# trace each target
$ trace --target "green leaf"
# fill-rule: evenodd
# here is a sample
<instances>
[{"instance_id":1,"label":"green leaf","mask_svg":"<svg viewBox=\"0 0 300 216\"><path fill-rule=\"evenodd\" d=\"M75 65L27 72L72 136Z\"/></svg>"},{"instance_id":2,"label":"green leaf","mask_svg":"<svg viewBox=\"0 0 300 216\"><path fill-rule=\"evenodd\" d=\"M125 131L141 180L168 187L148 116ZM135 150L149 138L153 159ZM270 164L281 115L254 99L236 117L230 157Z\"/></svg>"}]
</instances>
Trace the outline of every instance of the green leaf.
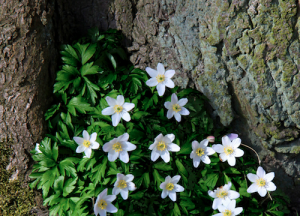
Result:
<instances>
[{"instance_id":1,"label":"green leaf","mask_svg":"<svg viewBox=\"0 0 300 216\"><path fill-rule=\"evenodd\" d=\"M96 65L93 66L93 62L89 63L88 63L84 65L80 68L80 74L83 76L96 74L100 73L99 70L100 72L100 68Z\"/></svg>"},{"instance_id":2,"label":"green leaf","mask_svg":"<svg viewBox=\"0 0 300 216\"><path fill-rule=\"evenodd\" d=\"M179 159L175 159L177 160L175 162L178 169L179 173L185 176L186 177L188 177L188 172L187 171L183 165L180 161Z\"/></svg>"},{"instance_id":3,"label":"green leaf","mask_svg":"<svg viewBox=\"0 0 300 216\"><path fill-rule=\"evenodd\" d=\"M90 104L86 102L86 100L80 96L79 96L72 98L69 102L67 106L69 111L72 115L76 116L76 112L75 109L79 112L83 114L86 114L87 110L88 111L94 110L90 107Z\"/></svg>"},{"instance_id":4,"label":"green leaf","mask_svg":"<svg viewBox=\"0 0 300 216\"><path fill-rule=\"evenodd\" d=\"M144 192L142 191L138 191L137 193L131 194L130 195L131 198L137 200L141 199L144 195Z\"/></svg>"},{"instance_id":5,"label":"green leaf","mask_svg":"<svg viewBox=\"0 0 300 216\"><path fill-rule=\"evenodd\" d=\"M283 216L286 214L284 212L278 211L267 211L277 216Z\"/></svg>"},{"instance_id":6,"label":"green leaf","mask_svg":"<svg viewBox=\"0 0 300 216\"><path fill-rule=\"evenodd\" d=\"M52 153L54 161L57 161L58 155L58 148L57 143L54 143L54 145L52 149Z\"/></svg>"},{"instance_id":7,"label":"green leaf","mask_svg":"<svg viewBox=\"0 0 300 216\"><path fill-rule=\"evenodd\" d=\"M138 120L143 117L146 116L150 115L150 113L142 111L138 111L134 113L131 118L134 120Z\"/></svg>"},{"instance_id":8,"label":"green leaf","mask_svg":"<svg viewBox=\"0 0 300 216\"><path fill-rule=\"evenodd\" d=\"M83 65L93 56L96 51L97 44L90 44L88 48L82 52L82 65Z\"/></svg>"},{"instance_id":9,"label":"green leaf","mask_svg":"<svg viewBox=\"0 0 300 216\"><path fill-rule=\"evenodd\" d=\"M149 172L147 172L143 174L144 182L144 184L146 188L149 188L150 182Z\"/></svg>"},{"instance_id":10,"label":"green leaf","mask_svg":"<svg viewBox=\"0 0 300 216\"><path fill-rule=\"evenodd\" d=\"M179 208L177 204L178 203L174 203L174 207L173 212L175 216L181 216L181 213Z\"/></svg>"},{"instance_id":11,"label":"green leaf","mask_svg":"<svg viewBox=\"0 0 300 216\"><path fill-rule=\"evenodd\" d=\"M64 186L65 185L63 188L63 196L65 197L69 195L75 188L75 186L74 186L76 183L78 178L70 178L65 182Z\"/></svg>"},{"instance_id":12,"label":"green leaf","mask_svg":"<svg viewBox=\"0 0 300 216\"><path fill-rule=\"evenodd\" d=\"M107 56L111 62L114 68L115 70L117 66L117 64L113 56L109 53L107 53Z\"/></svg>"},{"instance_id":13,"label":"green leaf","mask_svg":"<svg viewBox=\"0 0 300 216\"><path fill-rule=\"evenodd\" d=\"M59 178L58 176L54 182L54 189L56 193L62 193L63 190L64 176L59 176Z\"/></svg>"},{"instance_id":14,"label":"green leaf","mask_svg":"<svg viewBox=\"0 0 300 216\"><path fill-rule=\"evenodd\" d=\"M219 178L219 174L215 173L212 173L207 175L207 179L205 181L206 185L211 188L214 188Z\"/></svg>"},{"instance_id":15,"label":"green leaf","mask_svg":"<svg viewBox=\"0 0 300 216\"><path fill-rule=\"evenodd\" d=\"M172 166L167 164L164 162L158 162L160 163L155 163L153 166L153 168L164 171L168 171L173 170Z\"/></svg>"},{"instance_id":16,"label":"green leaf","mask_svg":"<svg viewBox=\"0 0 300 216\"><path fill-rule=\"evenodd\" d=\"M53 105L52 105L50 109L49 108L45 114L45 120L47 120L51 118L56 112L57 111L58 111L60 107L60 102L59 104Z\"/></svg>"},{"instance_id":17,"label":"green leaf","mask_svg":"<svg viewBox=\"0 0 300 216\"><path fill-rule=\"evenodd\" d=\"M66 45L64 50L70 54L71 56L78 60L79 60L78 56L76 52L72 46L68 45Z\"/></svg>"},{"instance_id":18,"label":"green leaf","mask_svg":"<svg viewBox=\"0 0 300 216\"><path fill-rule=\"evenodd\" d=\"M185 207L189 210L191 210L195 208L195 204L191 201L192 200L188 198L180 201L180 205Z\"/></svg>"},{"instance_id":19,"label":"green leaf","mask_svg":"<svg viewBox=\"0 0 300 216\"><path fill-rule=\"evenodd\" d=\"M59 163L59 166L61 175L65 176L66 173L69 177L71 175L73 177L77 177L77 173L73 162L71 158L67 158L65 159Z\"/></svg>"},{"instance_id":20,"label":"green leaf","mask_svg":"<svg viewBox=\"0 0 300 216\"><path fill-rule=\"evenodd\" d=\"M237 170L238 169L231 167L226 168L224 171L226 174L241 174L241 172Z\"/></svg>"}]
</instances>

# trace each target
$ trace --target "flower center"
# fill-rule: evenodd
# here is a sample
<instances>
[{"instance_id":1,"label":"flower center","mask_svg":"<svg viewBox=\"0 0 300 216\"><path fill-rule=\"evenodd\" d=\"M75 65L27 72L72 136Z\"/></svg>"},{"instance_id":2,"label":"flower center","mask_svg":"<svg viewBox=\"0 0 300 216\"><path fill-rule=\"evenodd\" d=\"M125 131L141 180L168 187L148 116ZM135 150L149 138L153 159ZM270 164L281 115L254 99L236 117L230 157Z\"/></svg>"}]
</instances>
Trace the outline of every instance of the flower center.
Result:
<instances>
[{"instance_id":1,"label":"flower center","mask_svg":"<svg viewBox=\"0 0 300 216\"><path fill-rule=\"evenodd\" d=\"M90 141L89 140L85 140L84 139L83 144L85 147L89 147L90 145Z\"/></svg>"},{"instance_id":2,"label":"flower center","mask_svg":"<svg viewBox=\"0 0 300 216\"><path fill-rule=\"evenodd\" d=\"M177 112L181 111L181 108L178 104L174 104L172 107L174 112L175 110L176 114Z\"/></svg>"},{"instance_id":3,"label":"flower center","mask_svg":"<svg viewBox=\"0 0 300 216\"><path fill-rule=\"evenodd\" d=\"M123 107L119 105L115 105L113 108L116 113L120 113L123 109Z\"/></svg>"},{"instance_id":4,"label":"flower center","mask_svg":"<svg viewBox=\"0 0 300 216\"><path fill-rule=\"evenodd\" d=\"M196 151L196 153L199 157L203 155L204 155L204 149L200 148L199 147Z\"/></svg>"},{"instance_id":5,"label":"flower center","mask_svg":"<svg viewBox=\"0 0 300 216\"><path fill-rule=\"evenodd\" d=\"M217 192L216 196L219 198L223 198L227 196L228 194L228 192L224 190L220 190L222 191Z\"/></svg>"},{"instance_id":6,"label":"flower center","mask_svg":"<svg viewBox=\"0 0 300 216\"><path fill-rule=\"evenodd\" d=\"M164 81L165 79L165 75L157 75L156 78L158 83L160 83Z\"/></svg>"},{"instance_id":7,"label":"flower center","mask_svg":"<svg viewBox=\"0 0 300 216\"><path fill-rule=\"evenodd\" d=\"M107 202L104 200L102 199L98 202L97 206L102 210L107 208Z\"/></svg>"},{"instance_id":8,"label":"flower center","mask_svg":"<svg viewBox=\"0 0 300 216\"><path fill-rule=\"evenodd\" d=\"M231 210L226 210L223 212L223 216L231 216L232 212L231 214Z\"/></svg>"},{"instance_id":9,"label":"flower center","mask_svg":"<svg viewBox=\"0 0 300 216\"><path fill-rule=\"evenodd\" d=\"M159 142L157 146L157 150L162 151L166 148L165 142Z\"/></svg>"},{"instance_id":10,"label":"flower center","mask_svg":"<svg viewBox=\"0 0 300 216\"><path fill-rule=\"evenodd\" d=\"M170 183L169 182L166 186L166 188L169 192L170 191L174 189L174 184Z\"/></svg>"},{"instance_id":11,"label":"flower center","mask_svg":"<svg viewBox=\"0 0 300 216\"><path fill-rule=\"evenodd\" d=\"M227 155L229 155L233 153L234 151L232 147L230 146L228 146L224 148L224 153Z\"/></svg>"},{"instance_id":12,"label":"flower center","mask_svg":"<svg viewBox=\"0 0 300 216\"><path fill-rule=\"evenodd\" d=\"M127 187L127 184L125 180L120 180L117 186L119 188L123 189Z\"/></svg>"},{"instance_id":13,"label":"flower center","mask_svg":"<svg viewBox=\"0 0 300 216\"><path fill-rule=\"evenodd\" d=\"M112 149L116 152L118 152L122 151L122 145L118 142L114 144L113 143Z\"/></svg>"},{"instance_id":14,"label":"flower center","mask_svg":"<svg viewBox=\"0 0 300 216\"><path fill-rule=\"evenodd\" d=\"M256 180L256 184L260 187L262 187L266 185L266 181L262 178L260 178Z\"/></svg>"}]
</instances>

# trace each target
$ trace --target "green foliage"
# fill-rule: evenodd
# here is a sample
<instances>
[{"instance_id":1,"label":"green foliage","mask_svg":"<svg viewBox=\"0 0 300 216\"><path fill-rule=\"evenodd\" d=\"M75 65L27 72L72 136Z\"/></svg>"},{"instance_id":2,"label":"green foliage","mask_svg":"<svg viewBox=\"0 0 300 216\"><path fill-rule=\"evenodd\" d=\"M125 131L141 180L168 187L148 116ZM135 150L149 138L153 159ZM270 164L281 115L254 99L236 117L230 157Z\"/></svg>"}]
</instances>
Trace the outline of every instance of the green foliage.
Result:
<instances>
[{"instance_id":1,"label":"green foliage","mask_svg":"<svg viewBox=\"0 0 300 216\"><path fill-rule=\"evenodd\" d=\"M212 210L212 199L208 194L208 190L213 190L231 181L234 189L242 195L237 201L237 205L244 208L242 215L278 215L287 212L286 207L287 200L280 195L275 195L273 201L261 201L259 196L247 194L247 188L250 182L244 177L249 173L256 171L258 165L248 153L238 159L235 167L231 167L226 163L222 163L216 153L210 157L211 163L207 165L202 163L195 169L189 155L192 151L191 144L193 140L201 141L209 135L220 136L221 130L213 130L213 122L204 108L207 99L196 90L175 88L167 89L163 97L159 97L154 87L150 88L144 83L148 80L147 72L133 67L128 63L125 52L120 46L121 36L116 30L110 30L101 34L93 28L89 33L89 38L84 38L75 44L64 46L61 52L63 64L57 75L54 92L57 97L56 103L49 109L45 115L49 128L49 133L40 144L41 153L32 152L35 162L34 169L30 176L34 181L29 185L33 188L43 189L44 205L50 206L50 215L91 215L93 211L93 202L100 192L109 187L109 195L118 173L135 175L133 180L138 190L130 192L129 199L125 201L118 195L114 205L119 209L116 215L149 215L154 216L211 215L217 212ZM114 162L109 162L106 154L101 147L107 142L125 133L129 133L129 141L137 146L136 150L129 153L131 161L126 165L118 159ZM117 95L124 95L126 102L134 103L136 107L130 112L131 122L121 121L116 128L112 126L111 117L102 115L101 111L107 107L106 96L116 99ZM171 133L175 135L174 143L178 144L181 148L179 152L171 154L170 162L166 163L160 159L154 163L150 159L151 152L148 147L154 142L154 138L161 133L165 135ZM185 107L190 111L190 115L182 117L182 121L178 123L174 118L167 120L164 102L170 100L171 93L177 93L179 99L184 97L188 99L188 103ZM77 145L72 137L81 136L83 130L87 130L89 134L96 132L100 148L92 152L91 158L83 158L81 154L75 152ZM168 198L162 199L160 185L168 175L172 177L176 175L182 176L179 184L184 187L185 191L177 194L177 202L173 202ZM216 143L221 143L217 138Z\"/></svg>"}]
</instances>

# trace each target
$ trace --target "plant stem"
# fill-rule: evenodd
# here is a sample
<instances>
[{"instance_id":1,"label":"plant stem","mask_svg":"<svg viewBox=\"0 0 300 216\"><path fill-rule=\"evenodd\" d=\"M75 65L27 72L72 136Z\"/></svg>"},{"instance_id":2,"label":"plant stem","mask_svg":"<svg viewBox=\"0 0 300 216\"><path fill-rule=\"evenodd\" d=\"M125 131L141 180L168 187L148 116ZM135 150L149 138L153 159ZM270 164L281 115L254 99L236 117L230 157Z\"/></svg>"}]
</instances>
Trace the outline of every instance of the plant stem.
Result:
<instances>
[{"instance_id":1,"label":"plant stem","mask_svg":"<svg viewBox=\"0 0 300 216\"><path fill-rule=\"evenodd\" d=\"M255 153L257 156L259 165L261 165L261 161L257 152L252 148L246 145L241 143L241 145L242 145L250 149L255 152ZM271 198L271 200L272 200L272 199Z\"/></svg>"}]
</instances>

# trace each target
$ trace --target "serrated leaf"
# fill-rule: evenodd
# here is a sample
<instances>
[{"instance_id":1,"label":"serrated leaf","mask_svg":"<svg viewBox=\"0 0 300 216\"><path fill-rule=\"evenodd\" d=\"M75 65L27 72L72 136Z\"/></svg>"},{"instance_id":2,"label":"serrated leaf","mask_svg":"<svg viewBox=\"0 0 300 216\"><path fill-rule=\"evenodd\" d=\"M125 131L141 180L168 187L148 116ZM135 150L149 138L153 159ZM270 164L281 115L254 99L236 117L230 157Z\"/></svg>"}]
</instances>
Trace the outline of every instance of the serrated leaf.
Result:
<instances>
[{"instance_id":1,"label":"serrated leaf","mask_svg":"<svg viewBox=\"0 0 300 216\"><path fill-rule=\"evenodd\" d=\"M60 176L56 178L54 182L54 189L56 193L62 193L63 190L64 176Z\"/></svg>"},{"instance_id":2,"label":"serrated leaf","mask_svg":"<svg viewBox=\"0 0 300 216\"><path fill-rule=\"evenodd\" d=\"M70 158L67 158L65 159L59 163L59 166L61 175L65 176L67 174L69 176L71 175L73 177L77 177L77 173L73 162Z\"/></svg>"},{"instance_id":3,"label":"serrated leaf","mask_svg":"<svg viewBox=\"0 0 300 216\"><path fill-rule=\"evenodd\" d=\"M65 183L63 189L63 196L65 197L69 195L75 188L75 186L74 186L76 183L78 178L69 178Z\"/></svg>"},{"instance_id":4,"label":"serrated leaf","mask_svg":"<svg viewBox=\"0 0 300 216\"><path fill-rule=\"evenodd\" d=\"M175 216L181 216L181 213L179 208L177 204L178 203L174 203L174 207L173 212Z\"/></svg>"},{"instance_id":5,"label":"serrated leaf","mask_svg":"<svg viewBox=\"0 0 300 216\"><path fill-rule=\"evenodd\" d=\"M60 107L60 103L59 104L53 105L52 105L50 109L49 108L45 114L45 120L47 120L53 116L56 112L57 111L58 111Z\"/></svg>"},{"instance_id":6,"label":"serrated leaf","mask_svg":"<svg viewBox=\"0 0 300 216\"><path fill-rule=\"evenodd\" d=\"M179 159L175 159L177 160L175 162L178 169L179 173L185 176L186 178L188 176L188 172L187 171Z\"/></svg>"},{"instance_id":7,"label":"serrated leaf","mask_svg":"<svg viewBox=\"0 0 300 216\"><path fill-rule=\"evenodd\" d=\"M76 52L72 46L68 45L66 45L64 50L67 52L73 57L78 60L79 60L79 58Z\"/></svg>"},{"instance_id":8,"label":"serrated leaf","mask_svg":"<svg viewBox=\"0 0 300 216\"><path fill-rule=\"evenodd\" d=\"M168 171L173 170L172 166L167 164L163 162L158 162L160 163L155 163L153 166L153 168L164 171Z\"/></svg>"},{"instance_id":9,"label":"serrated leaf","mask_svg":"<svg viewBox=\"0 0 300 216\"><path fill-rule=\"evenodd\" d=\"M96 51L97 44L90 44L88 48L82 52L82 65L83 65L93 56Z\"/></svg>"},{"instance_id":10,"label":"serrated leaf","mask_svg":"<svg viewBox=\"0 0 300 216\"><path fill-rule=\"evenodd\" d=\"M138 120L143 117L146 116L150 115L150 113L142 111L138 111L134 113L131 118L134 120Z\"/></svg>"},{"instance_id":11,"label":"serrated leaf","mask_svg":"<svg viewBox=\"0 0 300 216\"><path fill-rule=\"evenodd\" d=\"M84 65L80 68L80 72L82 76L97 74L99 73L100 69L97 65L93 65L93 62L89 63L88 63Z\"/></svg>"},{"instance_id":12,"label":"serrated leaf","mask_svg":"<svg viewBox=\"0 0 300 216\"><path fill-rule=\"evenodd\" d=\"M144 195L144 192L143 191L139 191L133 194L130 194L130 197L133 199L137 200L141 199Z\"/></svg>"},{"instance_id":13,"label":"serrated leaf","mask_svg":"<svg viewBox=\"0 0 300 216\"><path fill-rule=\"evenodd\" d=\"M90 104L86 102L86 101L83 97L79 96L72 98L69 102L67 106L70 113L73 115L76 116L76 112L75 112L74 112L74 108L75 109L79 112L83 114L86 114L87 110L88 111L94 110L90 107Z\"/></svg>"}]
</instances>

